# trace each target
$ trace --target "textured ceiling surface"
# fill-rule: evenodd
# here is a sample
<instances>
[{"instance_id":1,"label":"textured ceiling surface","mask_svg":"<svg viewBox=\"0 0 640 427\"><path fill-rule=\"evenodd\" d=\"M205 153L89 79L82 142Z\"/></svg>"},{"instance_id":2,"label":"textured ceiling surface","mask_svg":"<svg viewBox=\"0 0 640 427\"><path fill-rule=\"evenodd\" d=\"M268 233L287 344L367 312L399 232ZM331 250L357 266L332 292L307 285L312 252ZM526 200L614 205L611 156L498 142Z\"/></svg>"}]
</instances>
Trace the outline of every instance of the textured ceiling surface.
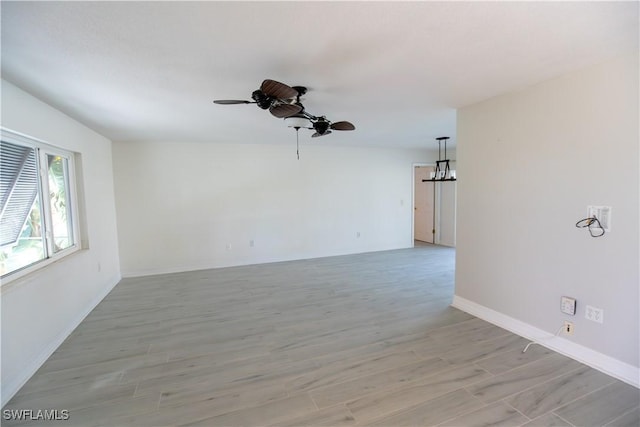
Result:
<instances>
[{"instance_id":1,"label":"textured ceiling surface","mask_svg":"<svg viewBox=\"0 0 640 427\"><path fill-rule=\"evenodd\" d=\"M215 105L213 99L248 99L265 78L310 88L302 101L308 111L333 121L350 120L358 129L353 132L337 132L314 141L331 144L412 147L432 147L437 136L455 136L456 108L522 88L638 49L638 2L53 2L2 2L2 77L115 141L180 141L254 143L289 143L296 133L283 121L252 105ZM300 140L309 139L312 131L300 130Z\"/></svg>"}]
</instances>

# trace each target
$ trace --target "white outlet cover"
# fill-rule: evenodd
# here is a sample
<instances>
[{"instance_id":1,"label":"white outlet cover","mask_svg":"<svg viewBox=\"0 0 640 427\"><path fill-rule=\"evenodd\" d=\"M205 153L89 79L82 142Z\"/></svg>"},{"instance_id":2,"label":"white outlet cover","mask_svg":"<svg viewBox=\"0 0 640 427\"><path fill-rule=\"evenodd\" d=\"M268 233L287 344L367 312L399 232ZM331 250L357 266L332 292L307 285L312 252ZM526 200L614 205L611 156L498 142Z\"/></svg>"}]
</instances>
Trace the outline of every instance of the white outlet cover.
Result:
<instances>
[{"instance_id":1,"label":"white outlet cover","mask_svg":"<svg viewBox=\"0 0 640 427\"><path fill-rule=\"evenodd\" d=\"M592 321L602 324L603 324L604 310L600 308L592 307L594 306L587 305L585 308L585 318Z\"/></svg>"}]
</instances>

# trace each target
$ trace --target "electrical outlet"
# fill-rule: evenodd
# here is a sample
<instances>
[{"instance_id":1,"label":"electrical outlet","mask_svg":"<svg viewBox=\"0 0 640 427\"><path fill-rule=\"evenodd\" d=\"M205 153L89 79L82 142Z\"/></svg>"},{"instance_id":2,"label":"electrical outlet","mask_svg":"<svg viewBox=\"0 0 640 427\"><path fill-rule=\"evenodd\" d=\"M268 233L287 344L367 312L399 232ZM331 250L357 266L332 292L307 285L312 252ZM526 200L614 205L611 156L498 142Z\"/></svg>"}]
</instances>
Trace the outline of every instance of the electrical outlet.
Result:
<instances>
[{"instance_id":1,"label":"electrical outlet","mask_svg":"<svg viewBox=\"0 0 640 427\"><path fill-rule=\"evenodd\" d=\"M569 335L573 335L574 331L574 324L571 322L565 321L563 330L565 334Z\"/></svg>"},{"instance_id":2,"label":"electrical outlet","mask_svg":"<svg viewBox=\"0 0 640 427\"><path fill-rule=\"evenodd\" d=\"M585 318L592 321L602 324L603 324L604 310L600 308L592 307L594 306L587 305L585 309Z\"/></svg>"},{"instance_id":3,"label":"electrical outlet","mask_svg":"<svg viewBox=\"0 0 640 427\"><path fill-rule=\"evenodd\" d=\"M562 312L569 315L575 315L576 311L576 299L571 297L563 296L561 298L561 312Z\"/></svg>"},{"instance_id":4,"label":"electrical outlet","mask_svg":"<svg viewBox=\"0 0 640 427\"><path fill-rule=\"evenodd\" d=\"M356 237L359 238L360 238L361 234L359 231L356 233Z\"/></svg>"},{"instance_id":5,"label":"electrical outlet","mask_svg":"<svg viewBox=\"0 0 640 427\"><path fill-rule=\"evenodd\" d=\"M249 242L249 246L252 247L256 246L255 245L255 244L254 240L250 240Z\"/></svg>"}]
</instances>

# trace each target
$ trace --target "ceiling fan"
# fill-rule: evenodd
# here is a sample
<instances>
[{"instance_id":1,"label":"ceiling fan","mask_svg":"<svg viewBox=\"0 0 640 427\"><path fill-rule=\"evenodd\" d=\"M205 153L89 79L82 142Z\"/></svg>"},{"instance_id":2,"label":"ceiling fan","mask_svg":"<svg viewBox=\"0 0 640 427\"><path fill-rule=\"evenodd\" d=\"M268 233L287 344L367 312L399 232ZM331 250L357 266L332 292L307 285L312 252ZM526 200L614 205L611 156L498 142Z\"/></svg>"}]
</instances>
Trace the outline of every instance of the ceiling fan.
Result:
<instances>
[{"instance_id":1,"label":"ceiling fan","mask_svg":"<svg viewBox=\"0 0 640 427\"><path fill-rule=\"evenodd\" d=\"M332 130L347 131L355 130L355 126L351 123L347 121L332 122L327 120L325 116L316 117L303 110L301 112L285 118L286 121L289 122L289 126L295 128L303 128L315 130L314 134L312 134L312 137L318 137L331 134ZM309 122L305 124L304 119Z\"/></svg>"},{"instance_id":2,"label":"ceiling fan","mask_svg":"<svg viewBox=\"0 0 640 427\"><path fill-rule=\"evenodd\" d=\"M214 100L213 102L217 104L227 105L234 104L256 104L262 109L268 109L273 116L280 118L284 118L300 112L304 107L295 103L299 98L299 92L295 89L282 83L268 79L263 81L259 89L253 91L251 97L254 101L242 100Z\"/></svg>"},{"instance_id":3,"label":"ceiling fan","mask_svg":"<svg viewBox=\"0 0 640 427\"><path fill-rule=\"evenodd\" d=\"M267 79L262 82L260 89L254 91L251 97L254 101L242 100L214 100L213 102L217 104L227 105L234 104L256 104L262 109L268 109L272 115L278 118L293 119L288 122L295 124L289 126L298 130L302 128L312 129L316 131L311 137L317 137L330 134L333 130L346 131L355 130L355 126L351 123L347 121L332 122L327 120L325 116L315 116L305 111L304 107L300 101L300 97L307 93L307 88L302 86L291 86L269 79Z\"/></svg>"}]
</instances>

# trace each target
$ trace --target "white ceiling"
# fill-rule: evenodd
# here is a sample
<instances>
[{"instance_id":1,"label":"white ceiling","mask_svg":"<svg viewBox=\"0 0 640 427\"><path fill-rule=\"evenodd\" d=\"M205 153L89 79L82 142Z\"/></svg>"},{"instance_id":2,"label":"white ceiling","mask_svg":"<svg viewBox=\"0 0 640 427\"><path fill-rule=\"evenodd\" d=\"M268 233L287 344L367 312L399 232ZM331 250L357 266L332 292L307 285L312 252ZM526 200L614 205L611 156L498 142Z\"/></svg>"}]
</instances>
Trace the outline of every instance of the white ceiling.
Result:
<instances>
[{"instance_id":1,"label":"white ceiling","mask_svg":"<svg viewBox=\"0 0 640 427\"><path fill-rule=\"evenodd\" d=\"M247 99L265 78L311 88L303 101L307 111L333 121L350 120L358 129L353 132L335 132L313 143L414 147L433 147L437 136L455 136L455 109L638 49L638 2L208 2L2 2L2 73L3 77L115 141L182 141L252 143L291 143L295 134L285 123L253 105L214 105L212 99ZM300 139L310 139L311 131L301 130Z\"/></svg>"}]
</instances>

